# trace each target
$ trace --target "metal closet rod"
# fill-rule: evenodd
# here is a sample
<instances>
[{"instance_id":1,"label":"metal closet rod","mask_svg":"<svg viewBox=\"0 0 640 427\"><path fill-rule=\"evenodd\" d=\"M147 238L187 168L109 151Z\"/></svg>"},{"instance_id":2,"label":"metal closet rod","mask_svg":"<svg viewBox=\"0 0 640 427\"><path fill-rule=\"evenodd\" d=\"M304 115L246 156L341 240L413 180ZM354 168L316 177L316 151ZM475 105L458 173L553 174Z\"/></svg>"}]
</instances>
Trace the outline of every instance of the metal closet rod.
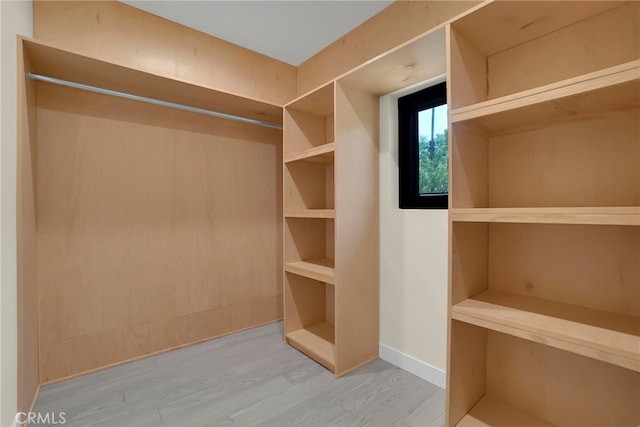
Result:
<instances>
[{"instance_id":1,"label":"metal closet rod","mask_svg":"<svg viewBox=\"0 0 640 427\"><path fill-rule=\"evenodd\" d=\"M74 82L56 78L45 76L29 72L28 77L32 80L40 81L64 86L112 96L137 101L158 105L211 116L271 128L282 130L282 125L274 123L249 118L191 106L127 93L98 87Z\"/></svg>"}]
</instances>

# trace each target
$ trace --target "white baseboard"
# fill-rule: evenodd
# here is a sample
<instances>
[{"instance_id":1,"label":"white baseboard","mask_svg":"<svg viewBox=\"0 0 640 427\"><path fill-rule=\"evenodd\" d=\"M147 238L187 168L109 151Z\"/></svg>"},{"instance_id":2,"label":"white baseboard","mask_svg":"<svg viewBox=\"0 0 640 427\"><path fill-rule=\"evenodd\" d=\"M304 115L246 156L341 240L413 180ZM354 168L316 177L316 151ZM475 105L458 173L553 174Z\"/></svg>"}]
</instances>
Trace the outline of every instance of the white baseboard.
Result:
<instances>
[{"instance_id":1,"label":"white baseboard","mask_svg":"<svg viewBox=\"0 0 640 427\"><path fill-rule=\"evenodd\" d=\"M411 373L443 389L446 387L446 372L429 364L419 360L412 356L406 354L381 343L379 345L379 358L387 362Z\"/></svg>"}]
</instances>

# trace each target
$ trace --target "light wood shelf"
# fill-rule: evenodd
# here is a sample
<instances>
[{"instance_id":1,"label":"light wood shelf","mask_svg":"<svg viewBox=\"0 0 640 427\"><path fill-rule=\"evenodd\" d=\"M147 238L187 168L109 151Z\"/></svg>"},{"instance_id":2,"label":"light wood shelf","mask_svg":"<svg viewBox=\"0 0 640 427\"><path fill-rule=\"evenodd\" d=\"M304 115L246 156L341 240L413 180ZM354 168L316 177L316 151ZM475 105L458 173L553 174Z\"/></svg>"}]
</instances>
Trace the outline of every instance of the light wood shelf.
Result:
<instances>
[{"instance_id":1,"label":"light wood shelf","mask_svg":"<svg viewBox=\"0 0 640 427\"><path fill-rule=\"evenodd\" d=\"M316 163L321 164L334 162L335 143L331 142L320 146L315 147L287 157L284 161L287 163L302 161L310 163Z\"/></svg>"},{"instance_id":2,"label":"light wood shelf","mask_svg":"<svg viewBox=\"0 0 640 427\"><path fill-rule=\"evenodd\" d=\"M479 51L488 56L501 52L512 47L517 46L575 24L619 6L622 2L602 1L584 1L577 7L566 7L573 3L560 1L544 2L506 2L498 1L489 3L456 19L453 24L468 40L473 40Z\"/></svg>"},{"instance_id":3,"label":"light wood shelf","mask_svg":"<svg viewBox=\"0 0 640 427\"><path fill-rule=\"evenodd\" d=\"M378 234L378 187L376 179L379 159L377 133L379 114L379 98L337 80L303 95L287 104L284 111L283 176L284 236L284 331L287 342L331 370L338 378L378 356L379 343ZM340 155L336 157L336 141L349 142L340 148ZM336 228L336 211L344 228ZM342 267L334 270L334 260Z\"/></svg>"},{"instance_id":4,"label":"light wood shelf","mask_svg":"<svg viewBox=\"0 0 640 427\"><path fill-rule=\"evenodd\" d=\"M529 126L549 121L555 121L597 113L631 108L640 106L640 59L627 63L550 84L510 95L451 110L451 123L462 123L477 126L489 132L497 132Z\"/></svg>"},{"instance_id":5,"label":"light wood shelf","mask_svg":"<svg viewBox=\"0 0 640 427\"><path fill-rule=\"evenodd\" d=\"M485 394L476 405L455 425L458 427L511 427L515 426L522 427L551 427L553 425L533 415L511 406L489 396Z\"/></svg>"},{"instance_id":6,"label":"light wood shelf","mask_svg":"<svg viewBox=\"0 0 640 427\"><path fill-rule=\"evenodd\" d=\"M335 209L309 209L307 210L292 210L286 211L284 216L290 218L320 218L331 219L335 218Z\"/></svg>"},{"instance_id":7,"label":"light wood shelf","mask_svg":"<svg viewBox=\"0 0 640 427\"><path fill-rule=\"evenodd\" d=\"M329 117L334 115L334 86L332 81L323 86L300 96L286 104L285 108L316 116Z\"/></svg>"},{"instance_id":8,"label":"light wood shelf","mask_svg":"<svg viewBox=\"0 0 640 427\"><path fill-rule=\"evenodd\" d=\"M290 262L285 264L285 271L323 282L328 284L335 285L335 281L334 260L326 258L319 259L314 259L302 261Z\"/></svg>"},{"instance_id":9,"label":"light wood shelf","mask_svg":"<svg viewBox=\"0 0 640 427\"><path fill-rule=\"evenodd\" d=\"M27 71L51 77L152 98L221 112L279 124L283 124L282 107L273 104L190 82L176 78L167 78L148 72L117 65L85 56L44 43L25 39L23 44L30 61Z\"/></svg>"},{"instance_id":10,"label":"light wood shelf","mask_svg":"<svg viewBox=\"0 0 640 427\"><path fill-rule=\"evenodd\" d=\"M638 298L638 235L640 228L638 157L640 98L640 3L596 1L512 2L486 2L454 19L446 29L450 149L449 308L447 390L447 426L639 425L637 406L640 396L640 304Z\"/></svg>"},{"instance_id":11,"label":"light wood shelf","mask_svg":"<svg viewBox=\"0 0 640 427\"><path fill-rule=\"evenodd\" d=\"M534 223L612 225L640 225L640 207L561 207L550 207L546 208L455 208L450 210L451 219L455 222L490 222L513 223Z\"/></svg>"},{"instance_id":12,"label":"light wood shelf","mask_svg":"<svg viewBox=\"0 0 640 427\"><path fill-rule=\"evenodd\" d=\"M605 312L578 306L516 295L498 291L487 290L452 307L452 318L458 320L580 354L640 372L640 318Z\"/></svg>"},{"instance_id":13,"label":"light wood shelf","mask_svg":"<svg viewBox=\"0 0 640 427\"><path fill-rule=\"evenodd\" d=\"M297 330L286 334L286 339L289 344L308 355L331 371L335 371L334 341L334 325L324 322L306 328Z\"/></svg>"}]
</instances>

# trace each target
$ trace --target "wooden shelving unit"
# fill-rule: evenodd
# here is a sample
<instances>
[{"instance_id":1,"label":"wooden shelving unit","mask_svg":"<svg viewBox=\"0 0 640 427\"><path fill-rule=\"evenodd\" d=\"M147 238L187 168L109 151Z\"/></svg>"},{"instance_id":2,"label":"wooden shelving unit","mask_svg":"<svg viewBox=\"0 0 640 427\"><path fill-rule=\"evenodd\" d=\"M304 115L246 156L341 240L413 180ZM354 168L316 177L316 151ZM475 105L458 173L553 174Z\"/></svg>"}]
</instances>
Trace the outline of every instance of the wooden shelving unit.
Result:
<instances>
[{"instance_id":1,"label":"wooden shelving unit","mask_svg":"<svg viewBox=\"0 0 640 427\"><path fill-rule=\"evenodd\" d=\"M43 42L31 40L23 40L24 51L29 58L29 72L111 90L124 92L140 96L212 110L278 124L282 123L282 107L280 106L238 95L212 87L207 87L177 78L167 78L149 72L121 66L61 49Z\"/></svg>"},{"instance_id":2,"label":"wooden shelving unit","mask_svg":"<svg viewBox=\"0 0 640 427\"><path fill-rule=\"evenodd\" d=\"M323 218L330 219L335 218L335 209L308 209L304 210L286 210L284 216L288 218Z\"/></svg>"},{"instance_id":3,"label":"wooden shelving unit","mask_svg":"<svg viewBox=\"0 0 640 427\"><path fill-rule=\"evenodd\" d=\"M340 376L377 357L378 353L378 297L377 184L375 178L377 171L377 97L334 81L285 105L284 134L284 272L284 320L285 338L288 343Z\"/></svg>"},{"instance_id":4,"label":"wooden shelving unit","mask_svg":"<svg viewBox=\"0 0 640 427\"><path fill-rule=\"evenodd\" d=\"M335 370L334 337L334 326L329 323L324 322L288 333L285 336L288 343L308 355L331 371Z\"/></svg>"},{"instance_id":5,"label":"wooden shelving unit","mask_svg":"<svg viewBox=\"0 0 640 427\"><path fill-rule=\"evenodd\" d=\"M460 421L456 426L463 427L511 427L515 426L524 427L551 427L552 425L541 419L498 400L485 395L474 406Z\"/></svg>"},{"instance_id":6,"label":"wooden shelving unit","mask_svg":"<svg viewBox=\"0 0 640 427\"><path fill-rule=\"evenodd\" d=\"M285 264L285 271L291 273L297 274L308 278L317 280L328 284L335 285L335 281L334 260L325 258L320 259L314 259L303 261L291 262Z\"/></svg>"},{"instance_id":7,"label":"wooden shelving unit","mask_svg":"<svg viewBox=\"0 0 640 427\"><path fill-rule=\"evenodd\" d=\"M285 163L298 162L303 162L324 164L333 162L333 156L335 149L335 143L331 142L319 146L308 149L296 154L294 154L284 159Z\"/></svg>"},{"instance_id":8,"label":"wooden shelving unit","mask_svg":"<svg viewBox=\"0 0 640 427\"><path fill-rule=\"evenodd\" d=\"M490 2L460 17L447 26L450 123L450 288L447 408L447 426L573 425L637 425L640 421L640 302L640 144L640 35L639 30L640 2Z\"/></svg>"},{"instance_id":9,"label":"wooden shelving unit","mask_svg":"<svg viewBox=\"0 0 640 427\"><path fill-rule=\"evenodd\" d=\"M522 296L494 290L486 290L453 306L451 315L453 319L517 336L574 352L640 372L640 323L637 317L616 314L568 304Z\"/></svg>"},{"instance_id":10,"label":"wooden shelving unit","mask_svg":"<svg viewBox=\"0 0 640 427\"><path fill-rule=\"evenodd\" d=\"M571 207L557 208L455 208L450 210L450 216L453 221L460 222L488 222L570 224L615 225L640 225L640 208L636 207L581 207L575 208Z\"/></svg>"}]
</instances>

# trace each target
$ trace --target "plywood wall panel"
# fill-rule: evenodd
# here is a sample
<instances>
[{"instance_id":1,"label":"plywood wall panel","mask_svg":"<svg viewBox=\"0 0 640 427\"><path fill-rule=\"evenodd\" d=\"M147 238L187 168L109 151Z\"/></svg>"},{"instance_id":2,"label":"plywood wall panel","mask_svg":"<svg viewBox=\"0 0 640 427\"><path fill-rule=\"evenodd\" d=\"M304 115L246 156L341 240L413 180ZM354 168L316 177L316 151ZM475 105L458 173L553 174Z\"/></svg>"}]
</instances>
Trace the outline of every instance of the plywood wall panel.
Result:
<instances>
[{"instance_id":1,"label":"plywood wall panel","mask_svg":"<svg viewBox=\"0 0 640 427\"><path fill-rule=\"evenodd\" d=\"M604 13L599 14L572 25L498 53L489 57L487 63L488 85L488 98L492 99L595 71L634 60L640 58L640 3L632 1ZM568 2L567 8L577 7ZM594 7L599 7L594 1Z\"/></svg>"},{"instance_id":2,"label":"plywood wall panel","mask_svg":"<svg viewBox=\"0 0 640 427\"><path fill-rule=\"evenodd\" d=\"M587 307L608 312L637 316L640 311L640 263L640 228L632 226L592 226L532 224L490 224L489 241L488 282L491 289Z\"/></svg>"},{"instance_id":3,"label":"plywood wall panel","mask_svg":"<svg viewBox=\"0 0 640 427\"><path fill-rule=\"evenodd\" d=\"M487 394L506 403L538 416L554 425L629 426L640 423L640 374L634 371L493 331L488 331L486 364L487 382Z\"/></svg>"},{"instance_id":4,"label":"plywood wall panel","mask_svg":"<svg viewBox=\"0 0 640 427\"><path fill-rule=\"evenodd\" d=\"M384 10L303 63L298 67L297 92L301 95L337 77L384 52L393 48L463 12L479 3L475 1L396 1Z\"/></svg>"},{"instance_id":5,"label":"plywood wall panel","mask_svg":"<svg viewBox=\"0 0 640 427\"><path fill-rule=\"evenodd\" d=\"M195 83L282 105L295 97L296 75L295 67L230 43L158 17L116 1L34 1L34 37L38 40L48 42L69 50L117 64Z\"/></svg>"},{"instance_id":6,"label":"plywood wall panel","mask_svg":"<svg viewBox=\"0 0 640 427\"><path fill-rule=\"evenodd\" d=\"M37 278L36 193L36 126L35 93L33 83L24 78L24 73L18 72L18 118L17 203L17 270L18 350L18 411L28 412L34 402L39 383L38 360L38 323ZM22 70L24 57L20 40L18 50L18 69Z\"/></svg>"},{"instance_id":7,"label":"plywood wall panel","mask_svg":"<svg viewBox=\"0 0 640 427\"><path fill-rule=\"evenodd\" d=\"M278 279L280 262L278 176L282 132L44 84L37 85L38 110L38 231L40 358L41 381L45 382L281 318L281 292Z\"/></svg>"},{"instance_id":8,"label":"plywood wall panel","mask_svg":"<svg viewBox=\"0 0 640 427\"><path fill-rule=\"evenodd\" d=\"M638 166L640 157L640 110L635 108L610 114L600 114L578 120L566 121L537 127L524 131L495 136L489 139L488 181L489 207L507 207L640 206L640 170ZM478 172L473 178L478 181L483 181L483 172Z\"/></svg>"}]
</instances>

